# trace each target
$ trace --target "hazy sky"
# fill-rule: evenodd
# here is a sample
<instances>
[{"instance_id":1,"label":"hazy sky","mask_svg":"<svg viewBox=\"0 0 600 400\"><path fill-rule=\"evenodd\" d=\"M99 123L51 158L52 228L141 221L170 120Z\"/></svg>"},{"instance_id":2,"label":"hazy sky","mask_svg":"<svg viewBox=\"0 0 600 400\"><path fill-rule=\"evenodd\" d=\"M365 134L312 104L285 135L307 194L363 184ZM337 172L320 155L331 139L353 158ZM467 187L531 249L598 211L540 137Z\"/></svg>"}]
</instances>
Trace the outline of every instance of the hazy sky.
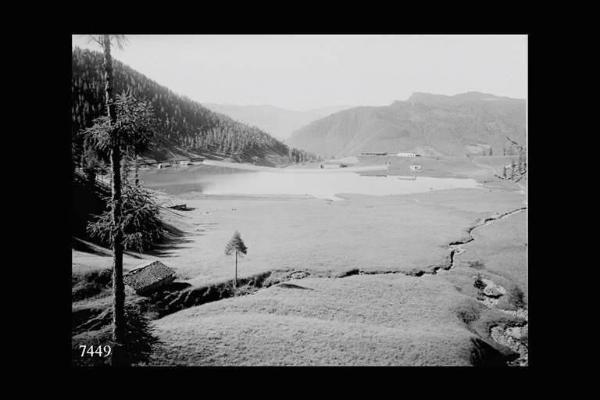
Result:
<instances>
[{"instance_id":1,"label":"hazy sky","mask_svg":"<svg viewBox=\"0 0 600 400\"><path fill-rule=\"evenodd\" d=\"M452 95L472 90L510 97L527 98L527 36L520 35L278 35L129 35L127 44L123 50L114 49L114 57L175 92L202 103L206 102L247 105L267 104L299 110L335 105L386 105L395 100L406 100L413 91ZM74 35L72 45L99 50L98 46L88 42L85 37Z\"/></svg>"}]
</instances>

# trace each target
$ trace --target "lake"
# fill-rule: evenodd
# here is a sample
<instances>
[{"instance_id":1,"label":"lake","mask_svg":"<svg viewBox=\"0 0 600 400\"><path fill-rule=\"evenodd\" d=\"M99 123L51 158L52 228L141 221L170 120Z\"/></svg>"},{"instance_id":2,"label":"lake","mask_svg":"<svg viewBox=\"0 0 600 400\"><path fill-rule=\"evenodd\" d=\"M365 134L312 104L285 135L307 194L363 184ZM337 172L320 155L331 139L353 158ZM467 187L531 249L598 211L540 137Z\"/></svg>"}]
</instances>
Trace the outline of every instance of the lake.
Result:
<instances>
[{"instance_id":1,"label":"lake","mask_svg":"<svg viewBox=\"0 0 600 400\"><path fill-rule=\"evenodd\" d=\"M142 175L145 186L175 195L185 193L196 192L206 195L244 195L311 196L322 199L343 200L335 194L357 194L378 196L407 194L455 188L475 188L480 186L474 179L419 177L379 176L363 176L351 171L303 170L247 171L230 170L234 172L213 171L202 168L192 168L185 170L155 171Z\"/></svg>"}]
</instances>

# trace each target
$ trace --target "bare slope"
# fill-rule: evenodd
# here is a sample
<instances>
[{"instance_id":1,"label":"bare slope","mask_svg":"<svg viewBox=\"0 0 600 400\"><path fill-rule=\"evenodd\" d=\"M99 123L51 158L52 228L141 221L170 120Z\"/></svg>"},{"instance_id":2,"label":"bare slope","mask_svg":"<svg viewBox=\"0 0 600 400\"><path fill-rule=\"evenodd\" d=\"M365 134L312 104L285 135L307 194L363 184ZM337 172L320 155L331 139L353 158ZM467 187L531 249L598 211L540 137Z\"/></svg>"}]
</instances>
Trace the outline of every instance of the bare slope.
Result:
<instances>
[{"instance_id":1,"label":"bare slope","mask_svg":"<svg viewBox=\"0 0 600 400\"><path fill-rule=\"evenodd\" d=\"M362 152L388 152L413 151L429 155L440 155L489 154L490 147L493 154L503 154L505 149L513 151L509 138L521 144L525 144L525 100L501 97L475 92L471 92L460 95L448 96L415 93L406 101L397 101L386 107L358 107L338 112L327 117L313 122L295 132L288 141L291 145L326 156L356 155Z\"/></svg>"}]
</instances>

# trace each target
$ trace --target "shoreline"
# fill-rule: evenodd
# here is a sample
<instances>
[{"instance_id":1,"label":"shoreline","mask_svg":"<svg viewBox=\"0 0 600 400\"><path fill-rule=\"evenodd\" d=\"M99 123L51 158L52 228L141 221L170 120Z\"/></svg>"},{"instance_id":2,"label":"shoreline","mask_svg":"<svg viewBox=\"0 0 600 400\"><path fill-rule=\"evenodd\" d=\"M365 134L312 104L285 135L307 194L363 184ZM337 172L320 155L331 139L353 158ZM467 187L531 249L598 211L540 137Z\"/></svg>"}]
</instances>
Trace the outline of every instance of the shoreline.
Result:
<instances>
[{"instance_id":1,"label":"shoreline","mask_svg":"<svg viewBox=\"0 0 600 400\"><path fill-rule=\"evenodd\" d=\"M251 165L253 164L228 162L215 160L205 160L201 163L204 165L250 171L260 171L282 173L287 173L291 172L296 173L316 173L333 172L337 173L342 172L352 172L371 171L386 170L388 169L387 165L360 166L356 167L334 168L324 168L322 169L317 167L313 168L312 167L302 168L293 168L294 165L279 168L275 167L270 167Z\"/></svg>"},{"instance_id":2,"label":"shoreline","mask_svg":"<svg viewBox=\"0 0 600 400\"><path fill-rule=\"evenodd\" d=\"M370 321L368 329L373 338L389 335L391 343L404 343L413 349L412 339L403 336L406 329L388 330L387 325L401 322L410 329L426 325L439 336L425 337L414 343L414 357L422 357L425 365L473 365L459 354L476 352L471 340L481 340L498 351L503 348L496 343L513 343L498 335L516 332L510 326L514 318L502 309L478 303L473 277L479 274L509 291L520 279L506 279L504 271L521 275L523 248L514 245L510 233L515 229L526 231L522 218L510 217L475 232L476 238L454 254L453 267L447 271L438 266L446 263L448 244L461 239L474 222L520 207L527 198L517 184L479 175L481 188L452 188L405 194L382 195L341 194L346 201L334 201L305 196L290 196L178 195L160 194L161 198L187 204L189 210L170 210L165 213L165 221L185 233L181 240L161 247L155 252L130 261L141 263L147 259L158 259L177 271L179 284L189 285L186 292L172 294L181 298L183 308L153 321L162 339L177 348L157 355L156 365L176 365L179 358L192 365L228 365L238 355L224 350L212 361L187 348L208 349L201 333L207 330L220 341L229 342L239 340L244 329L259 329L253 321L267 318L281 328L263 334L272 339L288 331L303 338L302 343L284 339L295 352L280 351L283 358L272 361L288 365L320 363L303 351L305 345L328 353L333 345L314 339L323 334L337 336L361 332L361 325L348 325L346 330L338 330L338 324L375 318L382 312L391 313L388 319ZM226 285L232 274L233 262L222 254L222 248L234 230L239 230L250 249L248 255L240 260L238 280L272 275L274 270L300 274L286 283L257 289L252 296L238 296L193 307L213 286ZM375 289L395 306L377 303L377 295L365 310L347 297L366 295ZM111 306L108 298L101 297L72 303L77 310ZM374 358L369 362L398 365L413 365L399 352L390 353L389 359L382 351L380 361ZM349 348L336 355L346 365L355 365L349 354L357 354L357 361L366 356L348 343ZM245 357L261 349L271 349L272 343L268 340L245 348L242 353ZM101 256L81 253L72 261L74 266ZM494 256L496 249L511 249L500 263ZM461 321L464 309L476 313L478 319ZM269 363L261 351L249 365ZM445 358L428 353L429 346L438 346ZM456 340L457 352L441 343ZM329 316L330 311L323 302L336 305L337 311ZM239 320L240 311L257 318ZM387 290L391 285L402 289L397 294ZM507 294L499 306L505 307L511 297ZM187 291L199 293L198 299L185 295ZM438 268L438 274L418 273ZM261 306L268 303L268 313Z\"/></svg>"}]
</instances>

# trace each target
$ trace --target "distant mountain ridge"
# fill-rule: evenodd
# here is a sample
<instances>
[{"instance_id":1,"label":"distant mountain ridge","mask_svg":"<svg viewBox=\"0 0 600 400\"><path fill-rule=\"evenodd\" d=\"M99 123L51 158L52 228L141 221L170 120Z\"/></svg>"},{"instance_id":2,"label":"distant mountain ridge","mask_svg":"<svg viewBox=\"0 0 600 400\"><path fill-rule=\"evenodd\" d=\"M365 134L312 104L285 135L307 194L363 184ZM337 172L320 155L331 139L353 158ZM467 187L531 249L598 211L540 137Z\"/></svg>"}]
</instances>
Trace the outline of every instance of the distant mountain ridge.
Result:
<instances>
[{"instance_id":1,"label":"distant mountain ridge","mask_svg":"<svg viewBox=\"0 0 600 400\"><path fill-rule=\"evenodd\" d=\"M205 107L213 111L226 115L235 120L258 128L281 140L285 140L289 138L294 131L311 122L341 110L351 108L351 106L331 106L302 111L292 110L270 105L243 105L203 103Z\"/></svg>"},{"instance_id":2,"label":"distant mountain ridge","mask_svg":"<svg viewBox=\"0 0 600 400\"><path fill-rule=\"evenodd\" d=\"M501 155L506 152L513 153L515 145L506 138L508 137L521 145L525 145L526 125L526 103L524 99L516 99L477 92L471 92L450 96L417 92L413 94L405 101L396 101L387 106L369 107L357 107L341 111L313 122L293 133L288 141L290 145L326 156L341 156L356 155L362 152L390 152L413 151L429 155L444 155L491 154Z\"/></svg>"},{"instance_id":3,"label":"distant mountain ridge","mask_svg":"<svg viewBox=\"0 0 600 400\"><path fill-rule=\"evenodd\" d=\"M414 92L407 101L413 103L418 103L430 105L444 105L442 104L451 105L462 104L470 102L483 101L522 100L499 96L473 91L472 92L468 92L451 96L447 95L443 95L420 92Z\"/></svg>"}]
</instances>

